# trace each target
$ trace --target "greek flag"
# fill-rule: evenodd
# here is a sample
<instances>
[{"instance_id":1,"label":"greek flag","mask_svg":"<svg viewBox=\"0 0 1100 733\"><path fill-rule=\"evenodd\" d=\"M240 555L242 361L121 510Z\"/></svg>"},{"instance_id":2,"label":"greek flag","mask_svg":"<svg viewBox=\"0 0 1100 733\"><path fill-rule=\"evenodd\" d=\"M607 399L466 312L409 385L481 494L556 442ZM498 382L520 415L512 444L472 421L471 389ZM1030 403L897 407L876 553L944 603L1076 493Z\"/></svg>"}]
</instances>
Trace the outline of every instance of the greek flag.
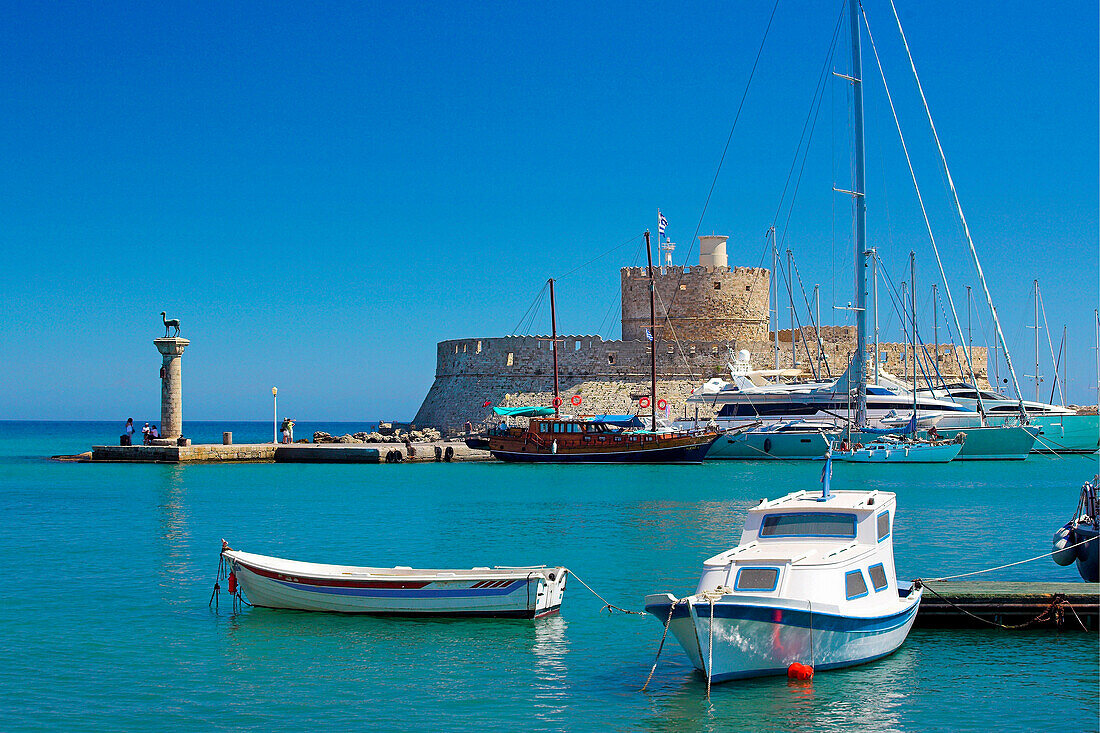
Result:
<instances>
[{"instance_id":1,"label":"greek flag","mask_svg":"<svg viewBox=\"0 0 1100 733\"><path fill-rule=\"evenodd\" d=\"M667 219L661 213L658 209L658 231L659 237L664 235L667 240L667 236L665 233L667 225Z\"/></svg>"},{"instance_id":2,"label":"greek flag","mask_svg":"<svg viewBox=\"0 0 1100 733\"><path fill-rule=\"evenodd\" d=\"M647 340L651 342L654 340L651 331L647 328L645 331Z\"/></svg>"}]
</instances>

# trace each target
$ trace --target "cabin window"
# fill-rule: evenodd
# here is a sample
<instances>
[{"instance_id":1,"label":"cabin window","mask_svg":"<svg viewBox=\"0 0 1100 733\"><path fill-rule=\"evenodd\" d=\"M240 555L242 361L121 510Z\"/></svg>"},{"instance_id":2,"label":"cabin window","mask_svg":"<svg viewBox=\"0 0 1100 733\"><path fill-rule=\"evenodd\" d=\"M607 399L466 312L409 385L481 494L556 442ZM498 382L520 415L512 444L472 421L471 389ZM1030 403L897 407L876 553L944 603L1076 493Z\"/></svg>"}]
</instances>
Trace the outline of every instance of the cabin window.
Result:
<instances>
[{"instance_id":1,"label":"cabin window","mask_svg":"<svg viewBox=\"0 0 1100 733\"><path fill-rule=\"evenodd\" d=\"M548 432L549 431L549 427L547 423L539 423L539 432L544 433Z\"/></svg>"},{"instance_id":2,"label":"cabin window","mask_svg":"<svg viewBox=\"0 0 1100 733\"><path fill-rule=\"evenodd\" d=\"M890 518L889 511L881 512L877 517L877 540L880 542L890 536Z\"/></svg>"},{"instance_id":3,"label":"cabin window","mask_svg":"<svg viewBox=\"0 0 1100 733\"><path fill-rule=\"evenodd\" d=\"M881 563L869 567L868 572L873 588L877 593L887 588L888 583L883 564Z\"/></svg>"},{"instance_id":4,"label":"cabin window","mask_svg":"<svg viewBox=\"0 0 1100 733\"><path fill-rule=\"evenodd\" d=\"M506 365L509 366L513 366L514 360L514 352L507 352Z\"/></svg>"},{"instance_id":5,"label":"cabin window","mask_svg":"<svg viewBox=\"0 0 1100 733\"><path fill-rule=\"evenodd\" d=\"M771 567L743 567L738 570L734 584L734 591L774 591L778 583L779 568Z\"/></svg>"},{"instance_id":6,"label":"cabin window","mask_svg":"<svg viewBox=\"0 0 1100 733\"><path fill-rule=\"evenodd\" d=\"M714 282L713 284L713 288L716 292L717 291L721 290L721 283L719 282Z\"/></svg>"},{"instance_id":7,"label":"cabin window","mask_svg":"<svg viewBox=\"0 0 1100 733\"><path fill-rule=\"evenodd\" d=\"M868 589L862 572L858 569L845 573L845 592L847 600L851 600L868 595Z\"/></svg>"},{"instance_id":8,"label":"cabin window","mask_svg":"<svg viewBox=\"0 0 1100 733\"><path fill-rule=\"evenodd\" d=\"M852 514L811 512L813 513L796 513L769 515L765 516L760 531L760 537L829 537L855 539L856 535L856 516Z\"/></svg>"}]
</instances>

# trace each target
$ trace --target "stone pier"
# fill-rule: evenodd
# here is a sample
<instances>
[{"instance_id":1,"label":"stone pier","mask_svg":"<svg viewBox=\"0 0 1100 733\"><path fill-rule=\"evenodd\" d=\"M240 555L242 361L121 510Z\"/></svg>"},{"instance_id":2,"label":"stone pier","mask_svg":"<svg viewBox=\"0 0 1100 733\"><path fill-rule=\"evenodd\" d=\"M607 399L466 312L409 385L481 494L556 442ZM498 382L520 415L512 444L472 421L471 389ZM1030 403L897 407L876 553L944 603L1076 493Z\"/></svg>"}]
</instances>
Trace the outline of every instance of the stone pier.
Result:
<instances>
[{"instance_id":1,"label":"stone pier","mask_svg":"<svg viewBox=\"0 0 1100 733\"><path fill-rule=\"evenodd\" d=\"M181 367L182 355L190 340L176 337L155 338L154 343L162 356L161 379L161 423L159 432L162 439L174 440L182 436L182 400Z\"/></svg>"}]
</instances>

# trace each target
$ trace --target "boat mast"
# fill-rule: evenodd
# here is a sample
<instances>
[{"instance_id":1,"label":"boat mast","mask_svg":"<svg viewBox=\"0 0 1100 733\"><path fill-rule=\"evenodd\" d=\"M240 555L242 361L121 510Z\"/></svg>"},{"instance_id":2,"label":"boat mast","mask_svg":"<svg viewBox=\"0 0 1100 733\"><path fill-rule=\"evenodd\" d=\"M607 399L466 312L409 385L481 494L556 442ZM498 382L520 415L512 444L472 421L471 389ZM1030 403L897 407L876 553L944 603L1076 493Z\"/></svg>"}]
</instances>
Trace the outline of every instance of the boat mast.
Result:
<instances>
[{"instance_id":1,"label":"boat mast","mask_svg":"<svg viewBox=\"0 0 1100 733\"><path fill-rule=\"evenodd\" d=\"M872 285L874 348L873 362L874 368L874 383L877 385L879 381L880 354L878 312L877 287L878 278L877 275L877 248L872 248Z\"/></svg>"},{"instance_id":2,"label":"boat mast","mask_svg":"<svg viewBox=\"0 0 1100 733\"><path fill-rule=\"evenodd\" d=\"M911 340L913 356L913 380L912 384L913 404L913 413L911 422L912 428L912 436L915 440L917 429L917 363L916 340L915 272L915 252L911 250L910 255L911 272L910 281L911 331Z\"/></svg>"},{"instance_id":3,"label":"boat mast","mask_svg":"<svg viewBox=\"0 0 1100 733\"><path fill-rule=\"evenodd\" d=\"M814 289L814 296L816 316L815 317L815 333L817 344L817 368L818 378L821 379L822 369L822 343L820 331L821 326L820 313L820 288L819 284L815 284Z\"/></svg>"},{"instance_id":4,"label":"boat mast","mask_svg":"<svg viewBox=\"0 0 1100 733\"><path fill-rule=\"evenodd\" d=\"M651 430L657 432L656 417L657 386L656 373L656 349L657 345L656 336L655 291L655 281L650 242L650 234L648 229L645 233L649 281L651 320L650 324L651 382L650 410L651 414Z\"/></svg>"},{"instance_id":5,"label":"boat mast","mask_svg":"<svg viewBox=\"0 0 1100 733\"><path fill-rule=\"evenodd\" d=\"M860 34L859 0L849 0L852 67L851 71L854 106L853 127L855 162L855 177L853 193L855 208L855 270L857 350L853 357L852 372L858 378L856 419L859 426L865 425L867 416L866 361L867 332L866 328L867 270L864 130L864 120Z\"/></svg>"},{"instance_id":6,"label":"boat mast","mask_svg":"<svg viewBox=\"0 0 1100 733\"><path fill-rule=\"evenodd\" d=\"M1033 293L1034 297L1034 359L1035 366L1034 375L1035 402L1040 401L1039 349L1039 286L1038 281L1036 278L1033 282L1034 289Z\"/></svg>"},{"instance_id":7,"label":"boat mast","mask_svg":"<svg viewBox=\"0 0 1100 733\"><path fill-rule=\"evenodd\" d=\"M769 228L768 233L771 239L772 256L772 269L771 271L772 285L774 292L771 309L774 309L773 329L774 359L774 368L778 372L780 365L778 333L779 335L778 310L778 299L779 295L778 280L778 252L775 239L776 235L776 228L773 226Z\"/></svg>"},{"instance_id":8,"label":"boat mast","mask_svg":"<svg viewBox=\"0 0 1100 733\"><path fill-rule=\"evenodd\" d=\"M796 368L797 356L796 352L795 329L795 321L792 280L793 275L792 270L792 251L789 247L787 250L787 276L789 299L789 311L790 317L791 339L792 369ZM800 334L801 336L801 329L799 329Z\"/></svg>"},{"instance_id":9,"label":"boat mast","mask_svg":"<svg viewBox=\"0 0 1100 733\"><path fill-rule=\"evenodd\" d=\"M937 284L933 282L932 287L933 326L934 344L934 370L938 375L939 367L939 358L938 319L938 299Z\"/></svg>"},{"instance_id":10,"label":"boat mast","mask_svg":"<svg viewBox=\"0 0 1100 733\"><path fill-rule=\"evenodd\" d=\"M561 401L559 395L558 358L558 343L556 331L556 318L554 284L554 279L550 277L549 282L552 326L552 339L553 367L554 373L553 377L554 393L553 406L556 419L559 415L559 406Z\"/></svg>"},{"instance_id":11,"label":"boat mast","mask_svg":"<svg viewBox=\"0 0 1100 733\"><path fill-rule=\"evenodd\" d=\"M972 341L971 318L971 286L966 286L967 294L967 321L968 327L967 331L968 339L967 351L968 355L968 363L972 363ZM988 382L989 371L988 358L987 361L987 380ZM974 386L976 390L979 385L976 384Z\"/></svg>"}]
</instances>

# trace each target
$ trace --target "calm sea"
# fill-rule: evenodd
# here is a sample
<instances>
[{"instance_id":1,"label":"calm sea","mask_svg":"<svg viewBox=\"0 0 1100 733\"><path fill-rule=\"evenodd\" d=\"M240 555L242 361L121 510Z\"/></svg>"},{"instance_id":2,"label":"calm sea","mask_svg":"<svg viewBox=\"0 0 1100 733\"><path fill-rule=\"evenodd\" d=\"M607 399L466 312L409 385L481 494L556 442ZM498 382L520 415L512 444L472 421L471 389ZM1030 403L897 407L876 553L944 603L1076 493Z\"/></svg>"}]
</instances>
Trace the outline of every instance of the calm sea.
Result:
<instances>
[{"instance_id":1,"label":"calm sea","mask_svg":"<svg viewBox=\"0 0 1100 733\"><path fill-rule=\"evenodd\" d=\"M821 674L808 686L776 678L716 685L710 706L704 699L705 683L675 644L667 647L649 691L640 694L662 631L653 617L611 615L577 582L570 583L561 615L541 620L397 620L250 609L233 616L223 596L220 614L208 607L222 537L240 549L307 560L366 565L442 566L564 564L615 604L638 609L649 591L693 591L704 558L736 544L746 508L760 499L817 485L821 464L714 463L682 467L561 467L484 464L364 465L99 465L50 462L43 456L82 452L95 443L117 443L121 423L0 423L0 561L7 579L0 614L0 730L156 729L585 730L1097 730L1099 648L1096 634L989 631L915 631L898 653L870 665ZM967 463L917 467L835 466L834 488L877 488L899 493L895 546L900 578L931 577L988 567L1049 551L1051 535L1075 510L1080 484L1097 471L1096 457L1032 458L1022 463ZM236 441L271 439L268 423L187 423L193 438L220 441L222 430L233 430ZM1045 559L988 576L1028 580L1078 580L1076 572ZM335 434L366 429L367 424L298 424L297 438L321 429Z\"/></svg>"}]
</instances>

